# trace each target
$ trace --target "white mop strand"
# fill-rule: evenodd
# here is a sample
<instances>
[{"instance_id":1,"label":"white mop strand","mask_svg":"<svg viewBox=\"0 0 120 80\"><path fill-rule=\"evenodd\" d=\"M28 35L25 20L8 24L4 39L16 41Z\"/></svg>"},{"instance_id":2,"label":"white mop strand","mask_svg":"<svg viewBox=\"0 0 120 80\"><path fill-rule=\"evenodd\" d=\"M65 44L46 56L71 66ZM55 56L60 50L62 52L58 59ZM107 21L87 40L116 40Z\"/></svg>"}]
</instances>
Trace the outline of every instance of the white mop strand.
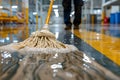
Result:
<instances>
[{"instance_id":1,"label":"white mop strand","mask_svg":"<svg viewBox=\"0 0 120 80\"><path fill-rule=\"evenodd\" d=\"M54 34L48 31L49 30L44 30L44 29L40 31L33 32L31 36L37 37L46 36L44 37L49 37L53 39L55 39L55 38Z\"/></svg>"},{"instance_id":2,"label":"white mop strand","mask_svg":"<svg viewBox=\"0 0 120 80\"><path fill-rule=\"evenodd\" d=\"M77 51L79 50L75 47L71 45L67 45L66 44L67 48L60 48L62 49L54 48L34 48L26 47L20 50L20 51L25 53L25 52L29 54L40 54L44 53L49 54L62 53L67 53L75 51Z\"/></svg>"},{"instance_id":3,"label":"white mop strand","mask_svg":"<svg viewBox=\"0 0 120 80\"><path fill-rule=\"evenodd\" d=\"M21 49L18 50L13 47L14 46L18 45L18 43L14 43L0 47L0 51L4 51L15 52L16 51L21 53L34 54L39 54L44 53L48 54L61 53L68 53L74 51L78 51L78 50L75 46L71 45L69 45L65 44L65 46L68 48L60 48L62 49L54 48L38 48L32 47L34 48L29 47L25 47Z\"/></svg>"}]
</instances>

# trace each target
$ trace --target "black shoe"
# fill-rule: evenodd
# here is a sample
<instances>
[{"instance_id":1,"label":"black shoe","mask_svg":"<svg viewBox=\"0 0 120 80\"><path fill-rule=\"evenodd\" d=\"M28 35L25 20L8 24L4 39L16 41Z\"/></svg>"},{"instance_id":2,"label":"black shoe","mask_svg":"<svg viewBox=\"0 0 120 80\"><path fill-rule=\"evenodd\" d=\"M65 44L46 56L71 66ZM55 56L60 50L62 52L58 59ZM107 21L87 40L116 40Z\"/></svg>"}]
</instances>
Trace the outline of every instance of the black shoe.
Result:
<instances>
[{"instance_id":1,"label":"black shoe","mask_svg":"<svg viewBox=\"0 0 120 80\"><path fill-rule=\"evenodd\" d=\"M72 26L72 24L67 24L65 28L65 30L70 30Z\"/></svg>"},{"instance_id":2,"label":"black shoe","mask_svg":"<svg viewBox=\"0 0 120 80\"><path fill-rule=\"evenodd\" d=\"M79 25L74 25L74 29L79 29Z\"/></svg>"}]
</instances>

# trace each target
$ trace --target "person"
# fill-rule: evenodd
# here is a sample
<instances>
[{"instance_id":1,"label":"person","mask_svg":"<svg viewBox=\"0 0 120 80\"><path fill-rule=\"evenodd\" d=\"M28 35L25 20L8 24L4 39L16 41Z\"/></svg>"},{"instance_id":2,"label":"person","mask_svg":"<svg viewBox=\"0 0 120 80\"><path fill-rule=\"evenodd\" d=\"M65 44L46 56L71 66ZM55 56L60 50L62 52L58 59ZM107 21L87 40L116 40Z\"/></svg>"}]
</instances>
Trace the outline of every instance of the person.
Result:
<instances>
[{"instance_id":1,"label":"person","mask_svg":"<svg viewBox=\"0 0 120 80\"><path fill-rule=\"evenodd\" d=\"M74 25L74 29L78 29L81 22L81 16L82 12L83 0L73 0L74 2L74 9L75 11L73 23ZM72 8L71 5L72 0L63 0L62 2L64 13L64 22L66 25L65 30L71 29L72 25L70 18L71 8Z\"/></svg>"}]
</instances>

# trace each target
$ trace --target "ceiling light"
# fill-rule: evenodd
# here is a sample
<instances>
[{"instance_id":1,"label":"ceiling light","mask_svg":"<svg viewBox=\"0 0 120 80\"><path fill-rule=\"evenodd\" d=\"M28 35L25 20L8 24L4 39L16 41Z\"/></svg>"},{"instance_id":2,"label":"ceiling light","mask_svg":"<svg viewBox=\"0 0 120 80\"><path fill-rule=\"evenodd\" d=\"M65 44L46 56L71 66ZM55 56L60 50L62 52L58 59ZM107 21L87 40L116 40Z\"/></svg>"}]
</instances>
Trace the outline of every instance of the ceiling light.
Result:
<instances>
[{"instance_id":1,"label":"ceiling light","mask_svg":"<svg viewBox=\"0 0 120 80\"><path fill-rule=\"evenodd\" d=\"M0 6L0 8L3 8L3 6Z\"/></svg>"},{"instance_id":2,"label":"ceiling light","mask_svg":"<svg viewBox=\"0 0 120 80\"><path fill-rule=\"evenodd\" d=\"M33 12L33 15L37 15L37 12Z\"/></svg>"},{"instance_id":3,"label":"ceiling light","mask_svg":"<svg viewBox=\"0 0 120 80\"><path fill-rule=\"evenodd\" d=\"M55 12L58 12L58 9L54 9Z\"/></svg>"},{"instance_id":4,"label":"ceiling light","mask_svg":"<svg viewBox=\"0 0 120 80\"><path fill-rule=\"evenodd\" d=\"M12 8L18 8L18 6L12 6Z\"/></svg>"},{"instance_id":5,"label":"ceiling light","mask_svg":"<svg viewBox=\"0 0 120 80\"><path fill-rule=\"evenodd\" d=\"M52 7L54 8L58 8L58 5L53 5Z\"/></svg>"}]
</instances>

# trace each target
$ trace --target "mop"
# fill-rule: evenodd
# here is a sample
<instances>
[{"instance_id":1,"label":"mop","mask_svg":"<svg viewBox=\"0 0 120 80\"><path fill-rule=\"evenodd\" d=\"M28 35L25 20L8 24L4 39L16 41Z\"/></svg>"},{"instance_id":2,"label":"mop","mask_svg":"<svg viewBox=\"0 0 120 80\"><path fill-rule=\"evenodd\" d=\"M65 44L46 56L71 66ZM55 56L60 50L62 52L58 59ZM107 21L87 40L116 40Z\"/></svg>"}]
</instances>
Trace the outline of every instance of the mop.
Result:
<instances>
[{"instance_id":1,"label":"mop","mask_svg":"<svg viewBox=\"0 0 120 80\"><path fill-rule=\"evenodd\" d=\"M46 19L45 24L42 29L43 30L37 31L32 33L30 37L23 41L18 43L14 43L9 45L2 46L0 49L2 49L12 51L21 51L19 52L23 51L28 52L28 50L30 54L32 52L34 53L39 52L37 53L42 52L47 53L52 52L56 52L65 53L73 50L77 50L77 48L71 45L65 44L64 44L56 39L54 34L51 32L50 32L48 27L49 27L48 23L49 25L50 16L52 11L52 7L54 2L54 0L51 0L50 3Z\"/></svg>"},{"instance_id":2,"label":"mop","mask_svg":"<svg viewBox=\"0 0 120 80\"><path fill-rule=\"evenodd\" d=\"M22 42L19 43L18 46L14 47L17 49L21 49L27 46L27 47L36 48L58 48L58 49L62 48L66 48L67 46L60 42L56 40L55 35L49 31L48 27L49 25L48 26L50 18L50 17L52 10L52 6L54 2L54 0L51 0L50 5L48 11L48 13L46 19L45 24L42 29L43 30L39 31L33 32L31 36L27 39Z\"/></svg>"}]
</instances>

